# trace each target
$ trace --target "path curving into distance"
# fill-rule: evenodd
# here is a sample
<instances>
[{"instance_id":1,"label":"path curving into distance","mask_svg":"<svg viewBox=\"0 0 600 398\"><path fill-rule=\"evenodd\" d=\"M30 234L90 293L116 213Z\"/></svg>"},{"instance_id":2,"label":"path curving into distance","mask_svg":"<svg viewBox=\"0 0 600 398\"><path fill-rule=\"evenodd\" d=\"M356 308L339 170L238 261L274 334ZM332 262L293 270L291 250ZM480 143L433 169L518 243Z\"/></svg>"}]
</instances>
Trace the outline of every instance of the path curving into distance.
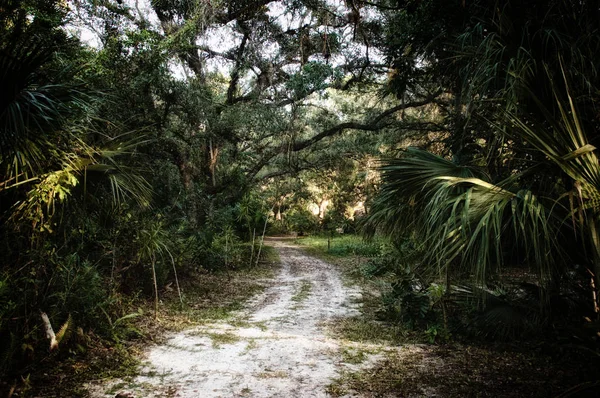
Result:
<instances>
[{"instance_id":1,"label":"path curving into distance","mask_svg":"<svg viewBox=\"0 0 600 398\"><path fill-rule=\"evenodd\" d=\"M241 322L214 323L170 335L165 343L148 349L141 374L131 383L113 381L110 385L96 386L90 390L92 397L114 397L117 389L117 396L138 397L311 397L327 397L326 388L344 369L356 369L356 365L343 363L340 358L340 349L344 343L327 336L325 323L336 318L359 315L356 300L360 295L358 290L344 286L339 273L334 266L306 254L289 239L272 237L267 243L278 250L281 260L281 269L270 287L247 303L245 310L240 313Z\"/></svg>"}]
</instances>

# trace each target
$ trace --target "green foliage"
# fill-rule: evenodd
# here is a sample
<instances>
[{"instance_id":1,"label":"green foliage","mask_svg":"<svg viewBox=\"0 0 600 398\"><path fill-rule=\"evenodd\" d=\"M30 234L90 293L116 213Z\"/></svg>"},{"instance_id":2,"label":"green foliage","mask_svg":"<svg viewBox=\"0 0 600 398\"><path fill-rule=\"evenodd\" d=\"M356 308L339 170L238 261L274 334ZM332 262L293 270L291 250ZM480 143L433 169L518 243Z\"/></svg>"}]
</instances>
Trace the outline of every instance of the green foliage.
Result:
<instances>
[{"instance_id":1,"label":"green foliage","mask_svg":"<svg viewBox=\"0 0 600 398\"><path fill-rule=\"evenodd\" d=\"M471 170L457 166L448 161L422 151L411 149L400 159L388 161L382 168L382 177L385 183L373 206L367 225L378 227L390 234L409 228L414 228L418 235L418 239L428 244L429 250L427 257L431 264L444 272L455 261L475 276L478 283L483 283L487 278L491 268L502 263L502 244L508 243L501 239L509 231L515 231L511 236L517 246L522 240L533 265L537 266L542 280L549 277L553 259L552 252L556 247L557 229L548 209L528 190L515 189L513 183L517 177L512 178L494 185L481 178L476 178Z\"/></svg>"},{"instance_id":2,"label":"green foliage","mask_svg":"<svg viewBox=\"0 0 600 398\"><path fill-rule=\"evenodd\" d=\"M551 131L513 117L511 121L517 129L512 132L523 137L564 173L563 180L571 180L574 190L552 184L539 184L537 191L519 186L535 168L492 184L481 170L481 178L457 175L458 167L443 159L421 151L410 150L401 159L390 161L382 167L384 184L380 196L376 199L369 222L390 234L411 227L430 250L426 259L446 277L465 278L465 274L473 276L476 286L484 286L494 274L502 273L505 247L520 247L520 258L538 270L539 298L552 293L571 263L578 261L578 253L570 251L571 240L559 240L558 237L572 235L576 217L579 213L579 227L581 231L589 230L590 240L578 243L584 252L588 246L596 254L595 208L592 204L584 205L586 200L594 200L598 162L580 123L572 99L565 106L555 92L558 107L561 117ZM532 318L532 311L522 311L516 306L507 304L488 311L484 317L499 335L507 335L543 322L525 322ZM598 268L595 254L589 266ZM540 179L554 177L538 172ZM547 296L544 302L538 304L543 307L550 303ZM537 314L533 319L543 319L543 314ZM571 261L563 261L568 252ZM574 201L575 196L587 199Z\"/></svg>"},{"instance_id":3,"label":"green foliage","mask_svg":"<svg viewBox=\"0 0 600 398\"><path fill-rule=\"evenodd\" d=\"M328 80L334 76L334 70L330 65L311 61L302 66L302 69L298 72L292 75L286 83L287 88L293 92L297 98L301 98L312 92L317 92L323 90L329 86Z\"/></svg>"},{"instance_id":4,"label":"green foliage","mask_svg":"<svg viewBox=\"0 0 600 398\"><path fill-rule=\"evenodd\" d=\"M243 253L240 239L234 234L232 229L228 227L221 233L215 236L209 249L209 261L206 262L211 265L209 267L226 269L231 268L236 268L242 265L244 260L242 256Z\"/></svg>"},{"instance_id":5,"label":"green foliage","mask_svg":"<svg viewBox=\"0 0 600 398\"><path fill-rule=\"evenodd\" d=\"M135 327L131 325L131 320L144 315L142 310L140 308L137 312L133 312L122 316L113 320L109 314L105 311L106 320L109 326L107 333L110 338L117 343L125 339L130 339L134 337L143 337L143 334Z\"/></svg>"},{"instance_id":6,"label":"green foliage","mask_svg":"<svg viewBox=\"0 0 600 398\"><path fill-rule=\"evenodd\" d=\"M397 322L410 329L424 328L427 324L439 321L439 313L432 308L439 299L435 285L430 283L424 276L417 274L419 262L422 257L422 253L415 249L408 240L398 247L391 245L383 245L378 257L371 259L360 267L363 276L370 280L376 281L381 290L381 302L382 310L379 315L388 320Z\"/></svg>"},{"instance_id":7,"label":"green foliage","mask_svg":"<svg viewBox=\"0 0 600 398\"><path fill-rule=\"evenodd\" d=\"M61 259L56 259L60 261L56 266L55 274L52 278L51 288L53 292L46 297L48 307L56 309L56 313L63 314L69 314L75 318L79 326L88 326L96 324L101 315L100 310L105 303L107 295L106 286L96 267L86 260L82 261L76 253Z\"/></svg>"},{"instance_id":8,"label":"green foliage","mask_svg":"<svg viewBox=\"0 0 600 398\"><path fill-rule=\"evenodd\" d=\"M383 304L386 312L386 316L397 321L401 322L411 328L424 323L429 314L430 306L430 300L426 289L418 285L418 281L409 277L395 281L391 286L391 290L382 297Z\"/></svg>"},{"instance_id":9,"label":"green foliage","mask_svg":"<svg viewBox=\"0 0 600 398\"><path fill-rule=\"evenodd\" d=\"M429 343L432 344L442 342L447 342L451 339L451 335L445 327L438 325L440 324L436 324L431 326L425 331L425 335L426 335Z\"/></svg>"},{"instance_id":10,"label":"green foliage","mask_svg":"<svg viewBox=\"0 0 600 398\"><path fill-rule=\"evenodd\" d=\"M332 235L328 234L323 234L306 237L298 238L299 243L318 249L319 252L341 257L354 256L374 257L380 255L383 248L387 247L386 241L381 239L376 239L368 241L357 235L345 234L336 234ZM367 264L371 264L370 260Z\"/></svg>"},{"instance_id":11,"label":"green foliage","mask_svg":"<svg viewBox=\"0 0 600 398\"><path fill-rule=\"evenodd\" d=\"M241 200L237 205L236 212L237 210L237 221L241 221L247 227L248 239L250 240L256 236L256 232L261 232L267 217L267 213L264 201L259 196L248 193Z\"/></svg>"},{"instance_id":12,"label":"green foliage","mask_svg":"<svg viewBox=\"0 0 600 398\"><path fill-rule=\"evenodd\" d=\"M310 234L316 232L319 228L319 218L307 209L299 209L294 209L287 213L285 218L287 229L290 231L294 231L298 233L298 235Z\"/></svg>"}]
</instances>

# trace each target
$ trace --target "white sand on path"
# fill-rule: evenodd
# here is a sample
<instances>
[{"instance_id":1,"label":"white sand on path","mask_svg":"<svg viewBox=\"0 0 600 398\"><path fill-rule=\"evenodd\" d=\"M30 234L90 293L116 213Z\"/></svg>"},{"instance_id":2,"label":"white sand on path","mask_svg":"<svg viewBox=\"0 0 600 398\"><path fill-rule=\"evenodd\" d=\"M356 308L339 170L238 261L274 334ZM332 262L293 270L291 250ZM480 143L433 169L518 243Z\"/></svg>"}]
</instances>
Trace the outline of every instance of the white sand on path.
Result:
<instances>
[{"instance_id":1,"label":"white sand on path","mask_svg":"<svg viewBox=\"0 0 600 398\"><path fill-rule=\"evenodd\" d=\"M125 396L147 397L327 397L326 388L343 370L355 370L361 366L367 366L370 360L359 366L343 363L340 352L345 343L327 336L323 323L335 318L359 315L356 301L360 294L358 290L344 286L336 268L330 264L305 254L288 240L271 238L268 244L279 250L282 266L272 286L247 303L246 309L240 314L248 321L241 327L224 322L206 325L170 335L166 343L148 348L141 375L127 385L114 381L90 388L91 397L114 397L117 391Z\"/></svg>"}]
</instances>

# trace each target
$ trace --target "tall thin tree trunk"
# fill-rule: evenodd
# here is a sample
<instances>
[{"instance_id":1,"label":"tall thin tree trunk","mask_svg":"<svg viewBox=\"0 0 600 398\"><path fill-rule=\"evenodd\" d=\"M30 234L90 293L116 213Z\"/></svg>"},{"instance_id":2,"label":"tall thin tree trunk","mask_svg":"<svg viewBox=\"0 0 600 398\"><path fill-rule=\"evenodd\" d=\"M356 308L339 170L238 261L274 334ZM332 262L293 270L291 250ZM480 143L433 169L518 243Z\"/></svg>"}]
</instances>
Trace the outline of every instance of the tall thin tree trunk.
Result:
<instances>
[{"instance_id":1,"label":"tall thin tree trunk","mask_svg":"<svg viewBox=\"0 0 600 398\"><path fill-rule=\"evenodd\" d=\"M252 265L254 256L255 246L256 228L253 228L252 243L251 252L250 265Z\"/></svg>"},{"instance_id":2,"label":"tall thin tree trunk","mask_svg":"<svg viewBox=\"0 0 600 398\"><path fill-rule=\"evenodd\" d=\"M212 184L212 188L216 187L216 166L218 157L219 149L218 147L214 146L213 145L212 139L209 139L209 150L210 160L209 169L211 174Z\"/></svg>"},{"instance_id":3,"label":"tall thin tree trunk","mask_svg":"<svg viewBox=\"0 0 600 398\"><path fill-rule=\"evenodd\" d=\"M225 264L226 270L228 267L228 258L229 248L228 250L229 237L228 233L226 230L225 237Z\"/></svg>"},{"instance_id":4,"label":"tall thin tree trunk","mask_svg":"<svg viewBox=\"0 0 600 398\"><path fill-rule=\"evenodd\" d=\"M155 265L155 257L153 254L151 257L153 279L155 294L155 318L158 318L158 303L159 305L158 296L157 279Z\"/></svg>"},{"instance_id":5,"label":"tall thin tree trunk","mask_svg":"<svg viewBox=\"0 0 600 398\"><path fill-rule=\"evenodd\" d=\"M230 231L226 230L225 235L225 269L227 276L229 282L232 278L229 267L229 232Z\"/></svg>"},{"instance_id":6,"label":"tall thin tree trunk","mask_svg":"<svg viewBox=\"0 0 600 398\"><path fill-rule=\"evenodd\" d=\"M266 229L269 217L270 212L273 211L274 207L273 205L273 207L269 213L267 215L264 225L261 241L260 243L256 261L256 265L257 267L260 259L260 256L264 242L265 232L266 234Z\"/></svg>"},{"instance_id":7,"label":"tall thin tree trunk","mask_svg":"<svg viewBox=\"0 0 600 398\"><path fill-rule=\"evenodd\" d=\"M448 324L447 303L448 298L449 300L451 286L450 279L449 265L446 265L446 288L444 294L441 299L441 304L443 315L444 327L447 332L448 330Z\"/></svg>"},{"instance_id":8,"label":"tall thin tree trunk","mask_svg":"<svg viewBox=\"0 0 600 398\"><path fill-rule=\"evenodd\" d=\"M114 288L114 273L116 265L116 257L117 239L116 236L113 242L112 255L111 280L110 281L111 283L111 288Z\"/></svg>"},{"instance_id":9,"label":"tall thin tree trunk","mask_svg":"<svg viewBox=\"0 0 600 398\"><path fill-rule=\"evenodd\" d=\"M171 259L174 272L174 275L177 289L180 301L181 306L183 307L183 303L182 294L180 288L179 282L178 281L178 277L175 265L174 259L171 253L167 249L167 252L169 255Z\"/></svg>"}]
</instances>

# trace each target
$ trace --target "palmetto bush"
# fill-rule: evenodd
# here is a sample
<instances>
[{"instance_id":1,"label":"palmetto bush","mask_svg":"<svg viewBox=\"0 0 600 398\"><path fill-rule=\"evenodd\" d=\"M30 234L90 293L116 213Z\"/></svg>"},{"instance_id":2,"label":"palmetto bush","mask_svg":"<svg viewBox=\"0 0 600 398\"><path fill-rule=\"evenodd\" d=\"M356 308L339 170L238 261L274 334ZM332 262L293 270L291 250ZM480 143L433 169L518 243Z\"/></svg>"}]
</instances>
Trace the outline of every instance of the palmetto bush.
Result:
<instances>
[{"instance_id":1,"label":"palmetto bush","mask_svg":"<svg viewBox=\"0 0 600 398\"><path fill-rule=\"evenodd\" d=\"M598 229L600 202L600 167L595 147L591 145L583 128L565 76L566 94L554 92L555 106L553 114L538 101L541 114L546 115L543 122L507 111L497 127L505 132L505 138L526 143L532 159L530 166L522 171L513 171L502 179L487 174L485 168L463 165L420 149L410 148L398 158L383 160L380 166L382 185L366 223L367 230L372 233L377 230L391 236L404 236L408 233L424 247L423 265L441 282L445 282L448 296L453 294L452 284L469 283L468 291L495 312L481 318L491 324L506 325L509 319L523 318L522 324L517 322L512 330L525 328L527 323L541 325L549 321L553 305L563 311L565 303L558 300L567 297L566 274L578 273L577 283L587 285L587 301L576 301L583 307L575 309L577 314L593 317L597 299L591 281L597 288L600 271L600 237ZM516 266L535 273L522 281L533 285L532 295L504 295L494 293L493 282L506 266ZM535 297L537 305L531 305L531 297ZM514 310L514 316L501 316ZM558 86L551 81L551 88Z\"/></svg>"},{"instance_id":2,"label":"palmetto bush","mask_svg":"<svg viewBox=\"0 0 600 398\"><path fill-rule=\"evenodd\" d=\"M151 189L132 160L132 152L143 138L96 131L92 122L102 96L85 86L80 79L83 61L76 58L79 47L78 42L68 38L62 27L65 22L66 3L54 0L18 1L8 0L0 6L0 194L0 241L2 245L0 272L2 303L0 307L0 379L9 371L18 372L31 361L48 355L48 342L41 327L40 311L46 312L56 331L68 320L70 327L94 328L98 334L106 330L102 323L115 315L106 305L110 298L107 267L113 247L102 247L110 230L105 231L93 214L101 209L120 208L126 201L140 209L149 203Z\"/></svg>"},{"instance_id":3,"label":"palmetto bush","mask_svg":"<svg viewBox=\"0 0 600 398\"><path fill-rule=\"evenodd\" d=\"M382 179L381 189L368 217L367 226L393 236L412 234L412 238L424 247L424 265L442 281L456 283L467 281L482 295L481 289L507 265L518 265L535 271L535 281L544 302L557 295L565 274L577 264L595 274L597 290L600 271L598 251L598 175L600 171L595 147L598 137L598 88L600 84L597 66L599 50L597 19L598 9L593 2L566 2L562 1L498 2L476 1L464 4L462 9L449 5L443 14L429 2L421 2L403 13L388 13L391 20L389 55L401 67L407 59L432 75L449 94L450 101L438 101L445 118L447 136L444 157L416 149L407 150L399 159L384 160L381 165ZM400 67L389 87L398 97L407 93L393 84L412 69ZM593 312L590 273L587 273L588 302L584 311ZM421 14L432 18L426 24Z\"/></svg>"},{"instance_id":4,"label":"palmetto bush","mask_svg":"<svg viewBox=\"0 0 600 398\"><path fill-rule=\"evenodd\" d=\"M509 238L524 246L527 257L539 266L539 276L545 278L549 276L552 259L551 250L555 249L556 225L548 210L531 191L515 189L512 179L495 184L490 183L485 175L475 169L457 165L439 156L417 149L409 149L402 158L386 160L381 167L383 185L365 225L391 235L405 234L406 230L415 230L416 240L426 245L426 261L442 278L449 272L456 274L464 273L473 275L478 283L483 283L494 269L502 263L502 243L506 244Z\"/></svg>"}]
</instances>

